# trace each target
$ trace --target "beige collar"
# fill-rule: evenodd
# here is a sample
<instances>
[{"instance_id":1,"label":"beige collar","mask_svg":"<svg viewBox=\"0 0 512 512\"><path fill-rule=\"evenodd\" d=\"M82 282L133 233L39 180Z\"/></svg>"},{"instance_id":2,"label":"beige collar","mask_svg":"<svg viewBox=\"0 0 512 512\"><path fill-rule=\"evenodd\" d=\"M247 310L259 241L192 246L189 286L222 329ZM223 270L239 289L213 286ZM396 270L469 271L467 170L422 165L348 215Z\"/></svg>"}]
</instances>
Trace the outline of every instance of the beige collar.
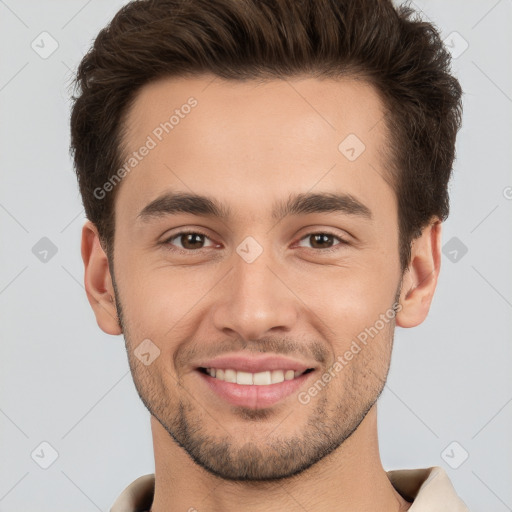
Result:
<instances>
[{"instance_id":1,"label":"beige collar","mask_svg":"<svg viewBox=\"0 0 512 512\"><path fill-rule=\"evenodd\" d=\"M407 500L413 503L408 512L470 512L464 502L458 497L452 484L444 469L438 466L428 468L393 470L387 472L388 477L394 488ZM155 477L154 473L142 476L133 481L119 496L111 508L109 512L147 512L151 506L154 494Z\"/></svg>"}]
</instances>

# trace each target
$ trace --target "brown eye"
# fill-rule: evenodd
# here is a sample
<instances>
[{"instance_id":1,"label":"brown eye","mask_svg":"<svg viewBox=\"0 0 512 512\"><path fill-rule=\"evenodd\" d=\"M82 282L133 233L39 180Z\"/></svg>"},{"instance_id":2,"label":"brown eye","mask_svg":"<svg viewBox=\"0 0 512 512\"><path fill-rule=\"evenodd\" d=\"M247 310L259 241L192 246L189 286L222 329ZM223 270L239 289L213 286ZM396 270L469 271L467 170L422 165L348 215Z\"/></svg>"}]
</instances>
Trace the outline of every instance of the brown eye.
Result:
<instances>
[{"instance_id":1,"label":"brown eye","mask_svg":"<svg viewBox=\"0 0 512 512\"><path fill-rule=\"evenodd\" d=\"M337 246L342 245L349 244L345 240L338 236L334 234L327 232L318 232L316 233L311 233L302 238L301 241L305 240L309 242L312 248L321 250L328 251L336 250ZM340 243L332 245L334 240L338 240Z\"/></svg>"},{"instance_id":2,"label":"brown eye","mask_svg":"<svg viewBox=\"0 0 512 512\"><path fill-rule=\"evenodd\" d=\"M180 232L167 239L163 244L171 246L176 245L178 250L185 251L196 251L204 248L205 241L210 239L204 234L200 232L192 231L183 231L185 232ZM213 242L210 246L214 246Z\"/></svg>"}]
</instances>

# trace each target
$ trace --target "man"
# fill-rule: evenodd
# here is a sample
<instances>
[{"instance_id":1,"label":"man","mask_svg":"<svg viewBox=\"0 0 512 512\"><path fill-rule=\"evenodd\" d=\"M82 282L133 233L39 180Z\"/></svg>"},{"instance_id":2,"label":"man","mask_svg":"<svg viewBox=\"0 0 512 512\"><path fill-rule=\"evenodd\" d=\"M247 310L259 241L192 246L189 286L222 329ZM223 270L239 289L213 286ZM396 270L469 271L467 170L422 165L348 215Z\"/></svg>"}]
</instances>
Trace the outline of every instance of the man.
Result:
<instances>
[{"instance_id":1,"label":"man","mask_svg":"<svg viewBox=\"0 0 512 512\"><path fill-rule=\"evenodd\" d=\"M103 332L123 335L136 388L151 417L156 472L134 481L113 504L112 511L270 511L467 511L441 467L385 472L380 461L377 433L377 401L388 375L395 327L415 327L427 317L440 270L441 224L448 214L448 185L461 116L461 86L449 73L449 56L434 28L384 0L244 0L146 0L126 4L99 35L77 71L78 92L71 119L73 156L88 220L82 232L86 293Z\"/></svg>"}]
</instances>

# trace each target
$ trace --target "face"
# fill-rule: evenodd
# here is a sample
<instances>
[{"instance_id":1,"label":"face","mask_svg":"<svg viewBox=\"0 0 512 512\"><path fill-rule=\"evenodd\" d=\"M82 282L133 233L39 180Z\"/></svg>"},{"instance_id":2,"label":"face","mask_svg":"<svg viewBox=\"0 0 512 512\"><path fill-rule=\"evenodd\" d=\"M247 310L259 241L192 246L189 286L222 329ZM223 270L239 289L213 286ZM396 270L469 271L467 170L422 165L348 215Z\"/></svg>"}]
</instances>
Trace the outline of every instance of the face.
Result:
<instances>
[{"instance_id":1,"label":"face","mask_svg":"<svg viewBox=\"0 0 512 512\"><path fill-rule=\"evenodd\" d=\"M389 367L394 328L393 309L401 283L398 247L397 200L386 178L382 151L386 145L383 106L372 86L350 79L336 81L311 79L244 83L204 77L159 80L142 89L127 116L126 152L139 155L116 189L114 263L115 300L136 388L146 407L177 443L203 468L226 479L267 480L298 474L336 449L354 432L382 391ZM240 383L258 373L263 385ZM281 383L281 370L291 370L294 377ZM231 377L236 369L240 384L221 380ZM215 378L203 369L214 367ZM188 199L184 195L203 196Z\"/></svg>"}]
</instances>

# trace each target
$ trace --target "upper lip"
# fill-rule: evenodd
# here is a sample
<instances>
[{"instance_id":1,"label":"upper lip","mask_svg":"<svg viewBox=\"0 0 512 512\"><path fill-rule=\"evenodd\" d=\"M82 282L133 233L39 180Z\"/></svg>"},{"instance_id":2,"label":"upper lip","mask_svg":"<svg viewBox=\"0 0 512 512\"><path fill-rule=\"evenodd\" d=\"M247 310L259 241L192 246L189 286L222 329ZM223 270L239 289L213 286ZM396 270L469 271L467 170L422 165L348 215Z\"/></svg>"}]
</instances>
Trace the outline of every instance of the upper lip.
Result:
<instances>
[{"instance_id":1,"label":"upper lip","mask_svg":"<svg viewBox=\"0 0 512 512\"><path fill-rule=\"evenodd\" d=\"M198 368L232 369L238 371L243 371L251 373L256 373L265 371L280 370L286 370L303 371L315 367L309 363L309 365L297 360L280 356L267 355L261 356L250 356L239 354L237 355L224 356L204 361L199 364Z\"/></svg>"}]
</instances>

